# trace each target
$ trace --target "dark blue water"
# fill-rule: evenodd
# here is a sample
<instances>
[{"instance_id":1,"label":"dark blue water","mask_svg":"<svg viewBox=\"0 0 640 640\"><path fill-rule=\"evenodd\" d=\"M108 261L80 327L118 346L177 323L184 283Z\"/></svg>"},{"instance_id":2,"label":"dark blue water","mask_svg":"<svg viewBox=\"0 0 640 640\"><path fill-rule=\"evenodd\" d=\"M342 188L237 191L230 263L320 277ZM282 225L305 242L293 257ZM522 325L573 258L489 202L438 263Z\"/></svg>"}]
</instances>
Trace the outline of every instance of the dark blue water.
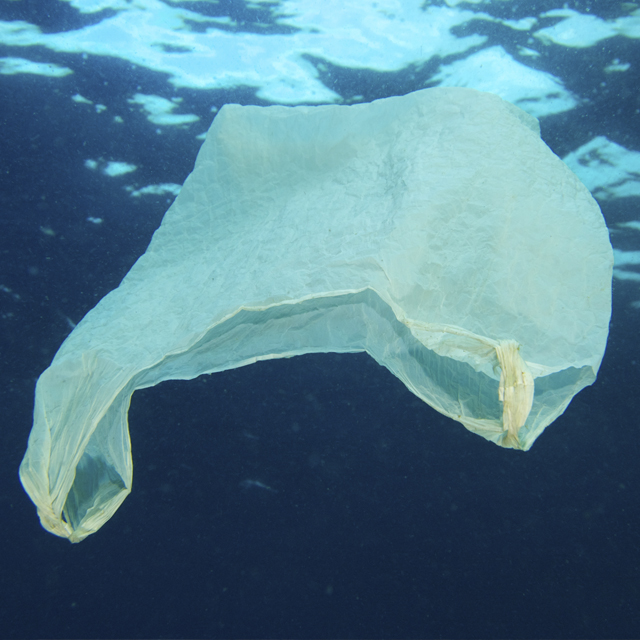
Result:
<instances>
[{"instance_id":1,"label":"dark blue water","mask_svg":"<svg viewBox=\"0 0 640 640\"><path fill-rule=\"evenodd\" d=\"M133 199L123 186L185 181L215 107L230 102L265 104L251 87L203 91L167 87L165 76L120 60L0 45L0 54L67 65L75 71L62 79L23 74L0 76L0 285L0 512L1 516L0 637L286 637L617 638L640 636L640 421L639 284L632 280L615 280L610 340L597 383L579 394L527 453L499 449L431 410L367 355L316 355L266 362L188 382L169 382L134 394L129 417L135 470L133 492L103 529L77 546L44 532L16 474L30 431L34 384L74 324L119 282L146 247L172 198L166 195ZM543 138L561 157L600 134L631 150L640 150L638 39L619 36L582 50L549 45L532 66L556 74L581 100L578 108L541 119ZM388 73L324 66L326 84L346 99L399 95L425 86L434 70L427 65ZM64 2L5 2L0 19L32 21L46 32L70 31L105 18L110 10L83 16ZM181 112L199 114L201 122L157 133L127 100L135 91L182 98ZM240 3L221 3L209 12L235 17L237 29L269 32L269 11L252 12ZM638 219L637 196L600 202L609 226ZM136 175L110 179L84 168L86 158L134 162ZM557 6L549 3L500 3L505 20L539 13ZM608 3L580 2L568 6L606 18L618 17ZM69 99L77 93L109 107L104 119ZM640 232L612 236L614 247L637 252ZM617 57L635 62L625 74L605 74L602 67ZM520 41L483 25L491 40L515 51ZM114 113L126 114L123 124L112 121Z\"/></svg>"}]
</instances>

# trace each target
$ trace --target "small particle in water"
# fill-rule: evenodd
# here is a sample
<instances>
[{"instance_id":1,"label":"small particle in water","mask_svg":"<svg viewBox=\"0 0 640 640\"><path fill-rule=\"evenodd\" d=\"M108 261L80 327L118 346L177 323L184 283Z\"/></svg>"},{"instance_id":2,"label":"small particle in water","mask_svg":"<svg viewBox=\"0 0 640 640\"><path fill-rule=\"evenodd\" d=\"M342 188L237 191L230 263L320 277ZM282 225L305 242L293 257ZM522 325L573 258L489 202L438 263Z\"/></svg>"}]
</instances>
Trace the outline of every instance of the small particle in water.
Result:
<instances>
[{"instance_id":1,"label":"small particle in water","mask_svg":"<svg viewBox=\"0 0 640 640\"><path fill-rule=\"evenodd\" d=\"M246 490L253 488L261 489L267 491L274 492L274 493L278 491L258 480L247 479L240 482L240 487Z\"/></svg>"}]
</instances>

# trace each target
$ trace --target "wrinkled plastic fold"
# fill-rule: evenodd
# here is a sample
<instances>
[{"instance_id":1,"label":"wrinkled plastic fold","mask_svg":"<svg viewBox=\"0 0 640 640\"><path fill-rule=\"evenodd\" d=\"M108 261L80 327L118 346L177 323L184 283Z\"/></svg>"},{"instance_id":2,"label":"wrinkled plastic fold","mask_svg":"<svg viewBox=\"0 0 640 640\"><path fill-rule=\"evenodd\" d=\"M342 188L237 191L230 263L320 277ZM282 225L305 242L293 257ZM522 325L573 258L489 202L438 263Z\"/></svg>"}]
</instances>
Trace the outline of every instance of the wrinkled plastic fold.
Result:
<instances>
[{"instance_id":1,"label":"wrinkled plastic fold","mask_svg":"<svg viewBox=\"0 0 640 640\"><path fill-rule=\"evenodd\" d=\"M461 88L438 88L353 106L287 107L224 106L216 116L191 173L146 250L117 289L106 296L73 330L37 383L33 428L19 475L46 529L75 543L101 528L131 491L132 464L127 415L132 392L171 379L187 379L268 359L314 352L367 352L431 407L498 445L525 450L564 411L575 394L595 380L607 340L611 300L612 251L602 213L584 185L540 139L537 120L494 95Z\"/></svg>"}]
</instances>

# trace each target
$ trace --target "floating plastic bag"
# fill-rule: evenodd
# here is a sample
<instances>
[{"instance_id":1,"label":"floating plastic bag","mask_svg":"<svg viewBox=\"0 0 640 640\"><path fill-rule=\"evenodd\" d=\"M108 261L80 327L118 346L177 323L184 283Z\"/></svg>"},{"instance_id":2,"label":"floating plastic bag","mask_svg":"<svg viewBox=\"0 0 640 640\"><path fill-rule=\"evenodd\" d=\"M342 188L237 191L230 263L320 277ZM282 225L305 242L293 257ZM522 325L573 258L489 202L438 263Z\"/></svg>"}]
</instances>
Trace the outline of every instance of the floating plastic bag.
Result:
<instances>
[{"instance_id":1,"label":"floating plastic bag","mask_svg":"<svg viewBox=\"0 0 640 640\"><path fill-rule=\"evenodd\" d=\"M132 391L170 379L188 379L268 359L314 352L366 352L401 379L412 392L439 411L499 445L526 450L581 389L595 380L607 340L611 295L612 251L601 211L583 184L540 139L537 120L494 95L461 88L438 88L353 106L279 107L224 106L216 117L189 177L147 249L117 289L106 296L71 333L37 383L33 430L19 475L47 530L76 542L101 528L131 491L132 465L127 416Z\"/></svg>"}]
</instances>

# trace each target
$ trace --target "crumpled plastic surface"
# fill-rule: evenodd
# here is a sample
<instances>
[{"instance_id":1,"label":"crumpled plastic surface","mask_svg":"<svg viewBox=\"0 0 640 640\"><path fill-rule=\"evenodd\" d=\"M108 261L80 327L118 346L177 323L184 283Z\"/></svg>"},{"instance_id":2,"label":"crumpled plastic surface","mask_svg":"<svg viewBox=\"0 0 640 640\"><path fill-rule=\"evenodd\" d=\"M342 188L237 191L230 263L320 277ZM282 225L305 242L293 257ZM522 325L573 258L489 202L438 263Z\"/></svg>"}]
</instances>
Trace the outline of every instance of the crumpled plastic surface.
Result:
<instances>
[{"instance_id":1,"label":"crumpled plastic surface","mask_svg":"<svg viewBox=\"0 0 640 640\"><path fill-rule=\"evenodd\" d=\"M461 88L438 88L353 106L285 107L224 106L215 118L192 172L147 249L117 289L106 296L71 333L37 383L34 423L20 475L45 528L76 543L102 527L131 490L132 464L127 414L132 391L170 379L188 379L268 359L313 352L367 352L432 407L499 445L527 450L579 390L595 381L607 339L611 299L612 250L603 217L589 192L540 139L537 120L494 95Z\"/></svg>"}]
</instances>

